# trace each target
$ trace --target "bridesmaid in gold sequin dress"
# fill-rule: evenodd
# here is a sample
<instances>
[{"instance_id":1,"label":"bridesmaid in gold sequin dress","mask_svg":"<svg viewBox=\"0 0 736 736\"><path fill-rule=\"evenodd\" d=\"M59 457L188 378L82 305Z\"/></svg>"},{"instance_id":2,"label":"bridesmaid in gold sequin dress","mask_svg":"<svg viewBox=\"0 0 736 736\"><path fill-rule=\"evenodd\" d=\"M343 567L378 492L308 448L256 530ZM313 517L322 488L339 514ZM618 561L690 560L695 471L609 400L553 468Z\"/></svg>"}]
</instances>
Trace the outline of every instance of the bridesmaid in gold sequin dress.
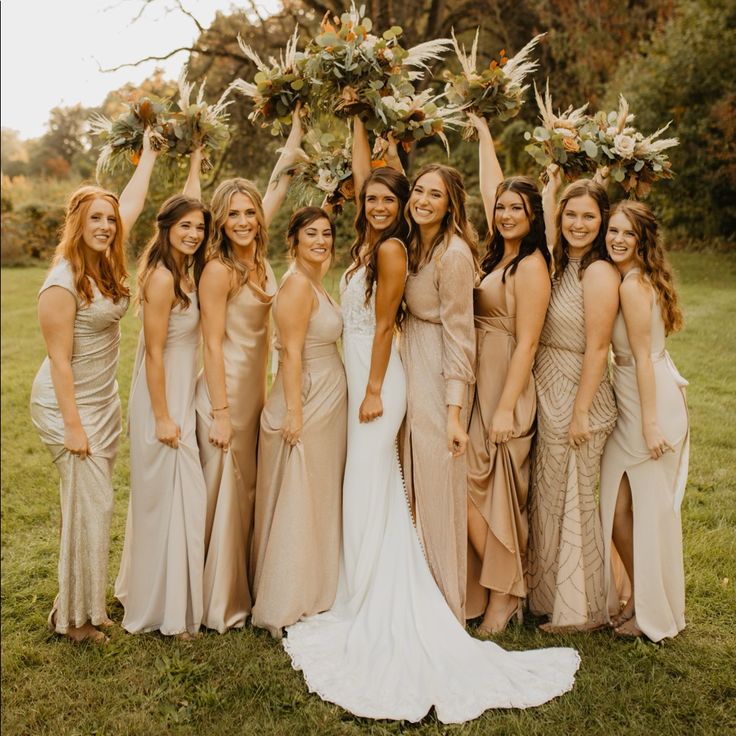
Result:
<instances>
[{"instance_id":1,"label":"bridesmaid in gold sequin dress","mask_svg":"<svg viewBox=\"0 0 736 736\"><path fill-rule=\"evenodd\" d=\"M287 237L293 262L283 279L273 306L280 366L262 415L260 427L253 552L255 565L252 625L267 629L274 637L281 638L283 627L330 608L335 600L339 569L342 487L346 448L347 416L347 386L342 362L336 344L342 333L342 313L321 284L324 269L334 253L334 226L324 209L309 206L296 211L290 220Z\"/></svg>"},{"instance_id":2,"label":"bridesmaid in gold sequin dress","mask_svg":"<svg viewBox=\"0 0 736 736\"><path fill-rule=\"evenodd\" d=\"M466 430L474 376L475 342L473 315L473 291L476 275L477 237L466 216L464 187L459 171L443 165L431 164L420 171L413 184L408 207L408 214L412 231L409 253L410 270L405 291L408 313L400 348L407 379L407 409L403 458L406 481L415 504L416 522L433 576L454 614L464 626L467 565L467 473L465 452L468 439Z\"/></svg>"},{"instance_id":3,"label":"bridesmaid in gold sequin dress","mask_svg":"<svg viewBox=\"0 0 736 736\"><path fill-rule=\"evenodd\" d=\"M38 317L48 353L33 383L30 405L32 421L53 459L60 476L61 526L58 571L59 590L48 620L50 629L76 642L87 640L105 642L105 635L97 628L111 625L106 612L109 535L113 503L112 475L121 429L121 413L116 376L119 356L120 324L129 302L123 235L131 229L142 209L155 158L145 135L143 155L134 174L120 198L98 187L84 186L73 192L67 207L63 233L52 266L39 294Z\"/></svg>"},{"instance_id":4,"label":"bridesmaid in gold sequin dress","mask_svg":"<svg viewBox=\"0 0 736 736\"><path fill-rule=\"evenodd\" d=\"M605 248L605 232L609 206L605 189L591 180L580 180L567 187L558 206L555 226L548 228L548 240L553 239L554 274L551 299L534 367L537 392L537 437L534 451L530 507L529 602L531 612L550 617L545 630L594 628L604 623L608 612L604 581L603 542L595 494L605 442L616 422L616 408L607 368L607 359L613 324L618 307L619 275L608 258Z\"/></svg>"},{"instance_id":5,"label":"bridesmaid in gold sequin dress","mask_svg":"<svg viewBox=\"0 0 736 736\"><path fill-rule=\"evenodd\" d=\"M239 178L223 181L212 196L213 233L199 290L204 344L204 370L199 377L196 396L198 444L207 488L203 625L221 633L244 625L252 606L252 564L250 558L252 538L259 417L266 398L266 379L270 335L269 320L272 299L276 291L276 280L267 258L268 228L282 203L291 177L286 173L277 177L293 160L299 150L301 127L297 110L290 135L275 168L263 199L252 182ZM195 179L186 191L192 196L199 196L199 179Z\"/></svg>"},{"instance_id":6,"label":"bridesmaid in gold sequin dress","mask_svg":"<svg viewBox=\"0 0 736 736\"><path fill-rule=\"evenodd\" d=\"M527 503L530 477L530 456L536 421L536 391L531 369L550 298L549 251L547 247L542 199L535 182L527 177L503 178L487 122L471 113L467 115L479 134L480 185L490 232L487 251L480 267L485 276L475 291L475 322L477 337L476 390L469 424L468 469L468 512L469 542L467 618L484 617L477 631L489 635L501 632L515 614L520 620L526 592L525 572L528 535Z\"/></svg>"},{"instance_id":7,"label":"bridesmaid in gold sequin dress","mask_svg":"<svg viewBox=\"0 0 736 736\"><path fill-rule=\"evenodd\" d=\"M654 215L646 204L624 200L614 208L608 227L607 242L610 255L622 275L621 306L613 329L614 387L620 417L604 451L601 470L601 511L606 567L608 573L614 543L634 590L624 609L610 621L621 636L646 636L654 642L677 635L685 626L685 590L680 509L688 474L689 428L685 391L686 382L679 374L665 347L665 335L682 327L682 317ZM615 583L607 574L606 584L611 589Z\"/></svg>"}]
</instances>

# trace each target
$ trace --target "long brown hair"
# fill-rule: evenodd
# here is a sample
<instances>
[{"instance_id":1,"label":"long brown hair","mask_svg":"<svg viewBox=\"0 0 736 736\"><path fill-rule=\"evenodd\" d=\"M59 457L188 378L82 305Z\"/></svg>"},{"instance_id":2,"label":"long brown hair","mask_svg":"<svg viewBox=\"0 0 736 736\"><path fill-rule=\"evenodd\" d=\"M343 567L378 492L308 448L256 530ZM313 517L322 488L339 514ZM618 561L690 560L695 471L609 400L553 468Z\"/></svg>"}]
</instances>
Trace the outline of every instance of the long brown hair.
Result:
<instances>
[{"instance_id":1,"label":"long brown hair","mask_svg":"<svg viewBox=\"0 0 736 736\"><path fill-rule=\"evenodd\" d=\"M477 271L478 267L478 238L476 230L467 218L465 204L467 196L462 176L454 167L434 163L425 166L418 172L411 185L412 192L421 177L429 173L436 172L441 178L445 186L448 197L448 209L441 226L424 260L429 261L440 247L446 248L452 235L456 235L466 242L470 249ZM405 209L409 230L409 265L412 273L416 273L420 265L420 237L419 228L412 218L408 202Z\"/></svg>"},{"instance_id":2,"label":"long brown hair","mask_svg":"<svg viewBox=\"0 0 736 736\"><path fill-rule=\"evenodd\" d=\"M656 217L647 205L638 201L622 200L613 207L611 216L618 213L623 214L630 222L637 239L636 254L642 266L642 276L647 279L655 291L659 304L666 334L678 331L683 328L683 317L674 285L671 268L665 254Z\"/></svg>"},{"instance_id":3,"label":"long brown hair","mask_svg":"<svg viewBox=\"0 0 736 736\"><path fill-rule=\"evenodd\" d=\"M598 260L610 261L605 242L610 206L609 199L606 191L600 184L589 179L580 179L569 184L563 193L557 208L555 221L557 238L553 249L553 259L554 267L553 276L556 280L561 277L569 262L569 245L562 232L562 220L565 208L570 200L580 197L589 196L595 201L599 209L601 221L598 233L587 253L582 257L577 277L582 278L585 270L590 264Z\"/></svg>"},{"instance_id":4,"label":"long brown hair","mask_svg":"<svg viewBox=\"0 0 736 736\"><path fill-rule=\"evenodd\" d=\"M495 202L506 191L519 194L529 225L529 232L522 239L517 256L505 266L502 277L504 282L507 273L514 274L520 262L527 256L539 250L549 269L551 257L547 246L542 199L534 179L527 176L515 176L504 179L498 186L495 195ZM485 275L491 272L503 258L505 250L505 240L496 227L495 214L489 225L486 253L481 264L481 272Z\"/></svg>"},{"instance_id":5,"label":"long brown hair","mask_svg":"<svg viewBox=\"0 0 736 736\"><path fill-rule=\"evenodd\" d=\"M255 257L255 273L261 283L266 278L266 256L268 245L268 234L261 196L256 186L252 181L242 178L234 178L223 181L214 192L210 205L213 223L213 231L207 253L207 260L217 258L237 275L239 287L246 283L250 275L247 266L235 256L232 245L224 230L233 195L240 193L250 198L254 207L258 224L258 232L256 236Z\"/></svg>"},{"instance_id":6,"label":"long brown hair","mask_svg":"<svg viewBox=\"0 0 736 736\"><path fill-rule=\"evenodd\" d=\"M137 296L139 304L145 300L145 286L150 275L160 264L173 274L175 302L183 308L189 307L191 300L181 285L182 277L191 269L193 273L194 281L197 287L205 262L205 254L211 227L211 215L200 200L181 195L174 195L166 200L161 206L156 219L157 231L142 253L138 261ZM172 254L170 235L171 228L192 211L198 211L203 214L205 230L203 240L194 254L188 256L182 270Z\"/></svg>"},{"instance_id":7,"label":"long brown hair","mask_svg":"<svg viewBox=\"0 0 736 736\"><path fill-rule=\"evenodd\" d=\"M367 305L371 297L377 280L378 260L378 252L381 244L390 239L396 239L407 245L409 237L409 227L405 213L410 191L408 179L404 174L388 167L381 167L373 170L364 183L360 193L355 223L356 237L350 249L352 263L348 271L348 277L361 265L360 258L361 247L368 241L368 231L369 225L365 212L365 203L368 187L372 184L381 184L388 188L396 197L398 202L398 212L394 221L386 228L378 232L376 240L371 245L365 264L365 300ZM403 299L396 316L396 323L399 328L407 315Z\"/></svg>"},{"instance_id":8,"label":"long brown hair","mask_svg":"<svg viewBox=\"0 0 736 736\"><path fill-rule=\"evenodd\" d=\"M126 283L128 275L125 263L123 223L120 215L118 199L114 194L97 186L85 185L74 191L67 204L60 241L55 251L54 265L63 259L69 260L75 277L75 290L85 305L93 301L93 293L90 279L94 280L100 292L115 303L130 296L130 291ZM97 199L105 200L112 205L116 222L116 231L113 241L99 261L100 269L99 277L88 272L83 252L83 233L87 216L92 203Z\"/></svg>"}]
</instances>

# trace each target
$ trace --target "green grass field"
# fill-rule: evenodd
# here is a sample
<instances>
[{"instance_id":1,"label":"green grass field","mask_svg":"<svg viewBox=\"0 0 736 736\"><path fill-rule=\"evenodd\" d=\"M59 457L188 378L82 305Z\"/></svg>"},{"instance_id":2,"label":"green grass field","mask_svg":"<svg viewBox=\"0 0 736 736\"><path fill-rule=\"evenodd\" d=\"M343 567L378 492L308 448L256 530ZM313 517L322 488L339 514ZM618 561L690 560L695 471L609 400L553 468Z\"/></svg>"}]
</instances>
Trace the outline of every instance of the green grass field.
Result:
<instances>
[{"instance_id":1,"label":"green grass field","mask_svg":"<svg viewBox=\"0 0 736 736\"><path fill-rule=\"evenodd\" d=\"M539 708L522 711L493 711L464 726L444 726L431 715L419 724L358 719L310 694L279 644L264 633L248 628L223 635L208 633L188 644L153 635L130 636L117 627L107 647L76 647L46 631L45 620L56 590L56 561L59 515L57 474L30 423L28 408L30 385L45 354L35 315L35 295L45 275L42 268L2 270L2 734L237 734L241 735L312 734L434 734L551 736L641 734L736 734L736 256L676 252L673 257L687 320L686 331L672 338L669 347L680 372L688 378L692 431L690 478L683 509L688 628L678 637L661 645L616 639L609 631L561 636L542 635L530 621L497 637L498 644L514 650L561 644L578 648L583 660L573 691ZM115 476L116 505L112 528L110 579L115 577L121 552L128 493L127 440L122 445ZM138 326L132 311L125 317L119 380L125 406ZM110 592L109 603L111 616L120 622L123 611Z\"/></svg>"}]
</instances>

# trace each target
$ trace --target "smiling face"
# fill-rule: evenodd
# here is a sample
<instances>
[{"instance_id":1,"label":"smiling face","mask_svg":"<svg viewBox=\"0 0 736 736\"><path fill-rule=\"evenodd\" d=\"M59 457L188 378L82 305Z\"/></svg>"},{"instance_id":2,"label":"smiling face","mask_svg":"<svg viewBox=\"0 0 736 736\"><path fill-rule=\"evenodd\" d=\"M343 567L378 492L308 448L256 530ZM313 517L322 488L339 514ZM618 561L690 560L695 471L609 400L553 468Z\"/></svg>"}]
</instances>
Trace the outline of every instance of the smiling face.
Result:
<instances>
[{"instance_id":1,"label":"smiling face","mask_svg":"<svg viewBox=\"0 0 736 736\"><path fill-rule=\"evenodd\" d=\"M231 197L226 219L223 228L225 234L233 246L246 249L254 244L259 231L259 225L255 205L249 196L240 192L236 192Z\"/></svg>"},{"instance_id":2,"label":"smiling face","mask_svg":"<svg viewBox=\"0 0 736 736\"><path fill-rule=\"evenodd\" d=\"M426 227L440 225L448 210L449 200L447 189L440 174L435 171L430 171L421 176L416 182L412 190L409 201L409 210L412 218L419 227Z\"/></svg>"},{"instance_id":3,"label":"smiling face","mask_svg":"<svg viewBox=\"0 0 736 736\"><path fill-rule=\"evenodd\" d=\"M365 196L364 209L366 218L370 226L377 231L384 230L392 225L399 213L399 199L385 184L378 182L368 183Z\"/></svg>"},{"instance_id":4,"label":"smiling face","mask_svg":"<svg viewBox=\"0 0 736 736\"><path fill-rule=\"evenodd\" d=\"M298 230L294 254L296 259L306 265L318 268L332 256L333 242L332 226L328 218L320 217L305 225Z\"/></svg>"},{"instance_id":5,"label":"smiling face","mask_svg":"<svg viewBox=\"0 0 736 736\"><path fill-rule=\"evenodd\" d=\"M85 216L82 234L82 240L85 248L97 255L105 252L114 241L118 225L113 205L105 199L97 198L92 201Z\"/></svg>"},{"instance_id":6,"label":"smiling face","mask_svg":"<svg viewBox=\"0 0 736 736\"><path fill-rule=\"evenodd\" d=\"M528 206L520 193L507 190L502 193L496 201L494 219L495 228L507 242L520 242L530 231L531 224L526 210Z\"/></svg>"},{"instance_id":7,"label":"smiling face","mask_svg":"<svg viewBox=\"0 0 736 736\"><path fill-rule=\"evenodd\" d=\"M205 235L205 220L203 212L199 210L192 210L179 219L171 228L169 234L169 240L175 255L179 253L182 258L193 255L198 249L202 243Z\"/></svg>"},{"instance_id":8,"label":"smiling face","mask_svg":"<svg viewBox=\"0 0 736 736\"><path fill-rule=\"evenodd\" d=\"M568 201L562 213L561 224L562 233L570 248L570 255L577 256L582 255L594 242L599 232L602 220L600 209L594 198L590 194L572 198Z\"/></svg>"},{"instance_id":9,"label":"smiling face","mask_svg":"<svg viewBox=\"0 0 736 736\"><path fill-rule=\"evenodd\" d=\"M606 245L608 253L614 263L621 272L625 273L630 269L638 264L639 260L637 253L638 238L632 223L626 215L621 212L617 212L610 218L606 235Z\"/></svg>"}]
</instances>

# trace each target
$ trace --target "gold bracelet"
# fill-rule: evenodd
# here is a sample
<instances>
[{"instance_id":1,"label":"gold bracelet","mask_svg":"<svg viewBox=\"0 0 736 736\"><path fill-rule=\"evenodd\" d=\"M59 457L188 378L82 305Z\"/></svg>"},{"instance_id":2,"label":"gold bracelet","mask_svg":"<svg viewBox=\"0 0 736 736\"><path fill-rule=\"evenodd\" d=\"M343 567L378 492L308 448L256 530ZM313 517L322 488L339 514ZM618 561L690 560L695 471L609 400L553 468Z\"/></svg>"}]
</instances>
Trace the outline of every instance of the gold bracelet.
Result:
<instances>
[{"instance_id":1,"label":"gold bracelet","mask_svg":"<svg viewBox=\"0 0 736 736\"><path fill-rule=\"evenodd\" d=\"M229 409L229 405L224 405L224 406L217 408L212 408L210 412L211 417L215 412L219 412L224 411Z\"/></svg>"}]
</instances>

